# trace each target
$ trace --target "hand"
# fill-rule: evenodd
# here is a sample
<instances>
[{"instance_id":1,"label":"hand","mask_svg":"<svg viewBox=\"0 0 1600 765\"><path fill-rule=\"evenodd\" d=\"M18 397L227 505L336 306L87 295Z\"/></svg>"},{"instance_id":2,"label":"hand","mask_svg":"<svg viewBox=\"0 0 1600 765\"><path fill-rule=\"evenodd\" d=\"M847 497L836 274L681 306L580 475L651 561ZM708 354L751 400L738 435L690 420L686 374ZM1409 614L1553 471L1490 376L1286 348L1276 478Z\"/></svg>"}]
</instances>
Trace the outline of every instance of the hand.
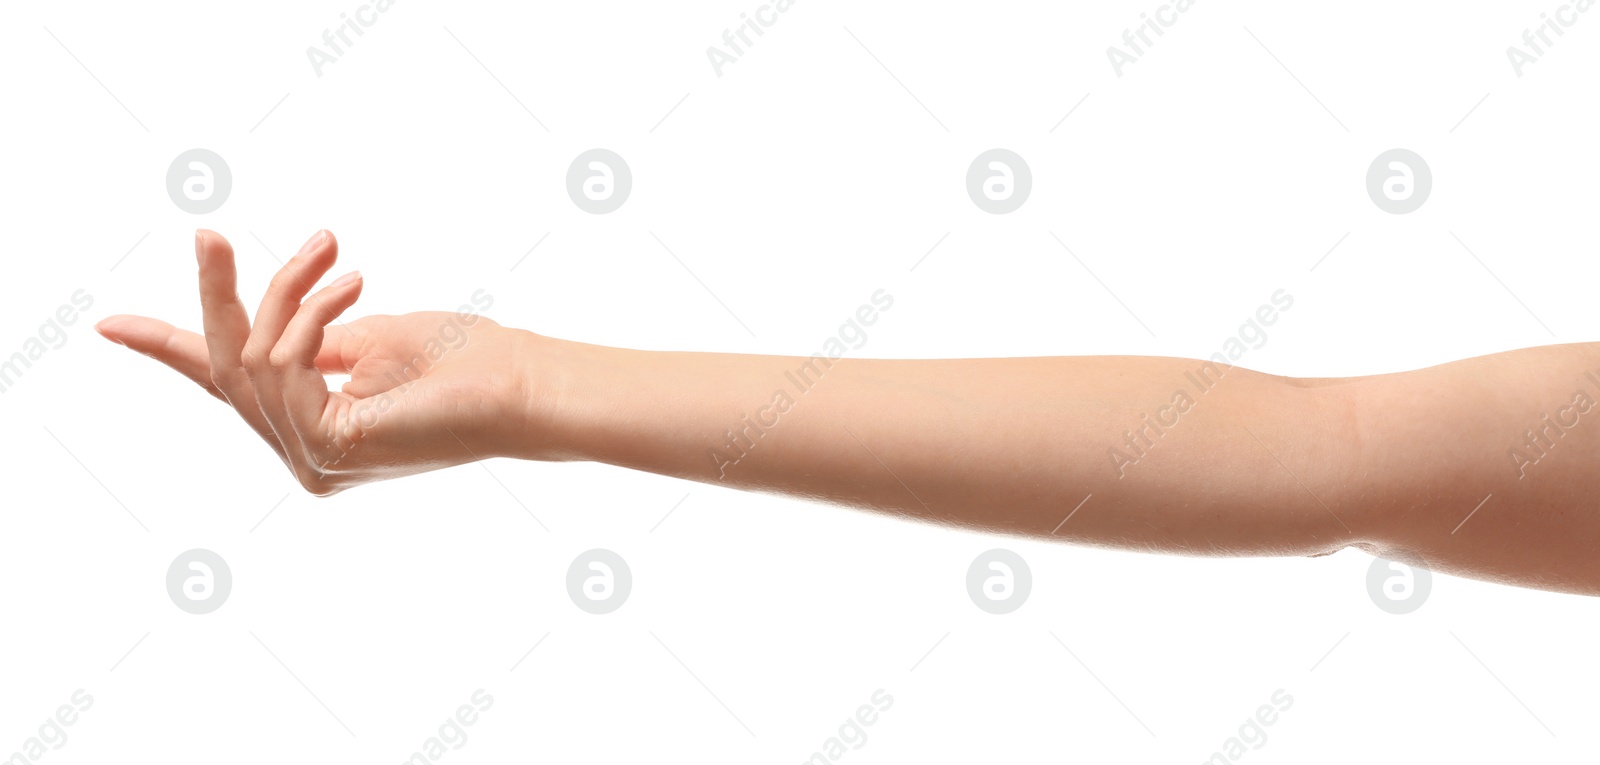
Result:
<instances>
[{"instance_id":1,"label":"hand","mask_svg":"<svg viewBox=\"0 0 1600 765\"><path fill-rule=\"evenodd\" d=\"M163 362L235 409L276 452L307 491L323 497L360 484L528 450L529 386L523 373L531 348L545 339L472 314L439 312L370 317L327 328L355 303L364 285L358 272L344 275L308 298L311 287L335 264L338 245L329 231L318 231L272 280L252 324L237 294L233 249L219 233L202 230L195 234L204 337L152 318L124 315L109 317L95 327L106 338ZM324 374L347 373L351 379L338 391L329 390Z\"/></svg>"}]
</instances>

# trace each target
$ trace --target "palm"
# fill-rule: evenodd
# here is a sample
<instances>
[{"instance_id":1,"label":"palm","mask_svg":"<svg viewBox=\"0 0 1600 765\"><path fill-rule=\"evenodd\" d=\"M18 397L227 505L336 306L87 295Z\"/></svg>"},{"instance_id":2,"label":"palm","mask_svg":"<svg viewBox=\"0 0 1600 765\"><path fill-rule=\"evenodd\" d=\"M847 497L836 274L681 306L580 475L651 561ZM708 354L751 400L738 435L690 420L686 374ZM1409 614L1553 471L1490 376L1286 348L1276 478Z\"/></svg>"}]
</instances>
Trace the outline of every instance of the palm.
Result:
<instances>
[{"instance_id":1,"label":"palm","mask_svg":"<svg viewBox=\"0 0 1600 765\"><path fill-rule=\"evenodd\" d=\"M503 399L510 354L515 350L508 331L486 318L446 312L425 312L394 316L374 316L329 329L317 365L326 372L347 371L351 378L337 391L330 391L325 421L334 441L362 442L372 454L356 455L359 462L388 461L403 448L410 460L429 464L458 462L475 456L455 433L480 430L479 426L501 415L492 404Z\"/></svg>"}]
</instances>

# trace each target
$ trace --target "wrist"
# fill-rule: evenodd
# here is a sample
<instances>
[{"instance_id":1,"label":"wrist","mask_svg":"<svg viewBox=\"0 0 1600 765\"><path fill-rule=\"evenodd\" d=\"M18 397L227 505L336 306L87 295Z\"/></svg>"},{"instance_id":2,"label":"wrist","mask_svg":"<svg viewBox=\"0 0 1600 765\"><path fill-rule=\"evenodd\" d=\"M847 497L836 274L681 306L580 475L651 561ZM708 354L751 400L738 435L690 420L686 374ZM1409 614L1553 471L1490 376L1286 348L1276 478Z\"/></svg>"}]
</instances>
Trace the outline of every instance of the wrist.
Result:
<instances>
[{"instance_id":1,"label":"wrist","mask_svg":"<svg viewBox=\"0 0 1600 765\"><path fill-rule=\"evenodd\" d=\"M624 366L612 357L624 350L557 339L522 330L514 330L517 334L511 366L512 373L502 409L508 414L499 427L500 456L543 461L575 461L597 459L585 436L590 431L596 404L609 398L603 391L617 390L610 381Z\"/></svg>"}]
</instances>

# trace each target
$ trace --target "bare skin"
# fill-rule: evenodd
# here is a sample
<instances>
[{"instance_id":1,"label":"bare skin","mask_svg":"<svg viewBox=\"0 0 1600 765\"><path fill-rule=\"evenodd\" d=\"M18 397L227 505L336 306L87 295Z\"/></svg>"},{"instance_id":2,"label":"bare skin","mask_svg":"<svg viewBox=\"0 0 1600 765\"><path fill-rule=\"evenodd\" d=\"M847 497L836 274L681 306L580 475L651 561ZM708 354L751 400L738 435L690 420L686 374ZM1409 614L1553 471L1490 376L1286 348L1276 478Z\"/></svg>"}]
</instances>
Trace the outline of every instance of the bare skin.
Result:
<instances>
[{"instance_id":1,"label":"bare skin","mask_svg":"<svg viewBox=\"0 0 1600 765\"><path fill-rule=\"evenodd\" d=\"M329 495L358 485L493 457L595 461L698 481L814 499L945 524L1110 547L1189 555L1321 555L1352 546L1443 572L1536 588L1600 596L1600 513L1594 512L1600 432L1600 343L1529 348L1391 375L1300 380L1191 359L1122 356L927 360L889 360L638 351L558 340L466 315L435 313L376 316L330 326L359 297L363 282L356 274L309 293L338 257L332 234L319 231L273 280L252 322L236 293L232 248L220 235L202 230L196 237L204 336L143 316L111 316L96 327L104 336L170 366L237 410L313 494ZM323 374L351 374L342 390L329 391Z\"/></svg>"}]
</instances>

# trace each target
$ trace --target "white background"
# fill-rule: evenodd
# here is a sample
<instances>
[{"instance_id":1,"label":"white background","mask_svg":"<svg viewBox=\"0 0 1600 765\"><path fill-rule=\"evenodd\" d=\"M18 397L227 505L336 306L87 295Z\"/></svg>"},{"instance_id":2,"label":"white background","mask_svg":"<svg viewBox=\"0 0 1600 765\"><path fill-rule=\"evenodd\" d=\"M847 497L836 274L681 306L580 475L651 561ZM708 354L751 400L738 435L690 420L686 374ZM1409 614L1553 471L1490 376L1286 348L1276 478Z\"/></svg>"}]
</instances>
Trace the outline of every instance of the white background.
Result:
<instances>
[{"instance_id":1,"label":"white background","mask_svg":"<svg viewBox=\"0 0 1600 765\"><path fill-rule=\"evenodd\" d=\"M309 234L327 226L368 285L354 314L453 309L486 288L496 321L574 340L633 347L810 354L877 288L896 297L857 356L1210 355L1278 288L1296 301L1242 365L1281 374L1332 376L1403 370L1505 349L1594 339L1597 12L1588 13L1518 79L1504 52L1558 4L1199 2L1118 78L1104 52L1159 3L797 3L719 78L704 53L758 1L507 6L400 1L318 78L304 53L359 3L8 3L0 29L0 205L7 275L0 283L0 356L10 356L79 288L94 296L86 318L1 398L0 755L10 756L80 687L95 699L48 762L403 762L479 687L496 700L445 761L805 762L880 687L895 699L847 762L1206 761L1279 688L1295 699L1248 762L1581 760L1596 750L1596 601L1441 577L1419 612L1392 617L1368 599L1367 556L1352 550L1323 559L1189 560L977 535L593 465L476 464L319 500L304 494L238 418L178 376L93 335L91 321L129 311L197 327L192 230L214 227L235 242L247 303ZM996 617L974 608L963 585L969 562L993 546L1020 552L1034 573L1032 598L1016 613ZM580 212L563 189L567 163L592 146L617 151L633 168L633 196L609 216ZM618 551L634 571L632 598L607 617L578 611L564 591L567 564L594 546ZM195 546L218 551L234 572L232 598L206 617L178 611L164 591L167 564ZM1019 152L1035 177L1031 199L1008 216L980 212L963 188L967 164L994 146ZM232 166L234 192L215 214L183 213L163 189L168 163L193 146L217 151ZM1408 216L1380 212L1363 188L1368 163L1395 146L1420 153L1435 176L1430 200Z\"/></svg>"}]
</instances>

